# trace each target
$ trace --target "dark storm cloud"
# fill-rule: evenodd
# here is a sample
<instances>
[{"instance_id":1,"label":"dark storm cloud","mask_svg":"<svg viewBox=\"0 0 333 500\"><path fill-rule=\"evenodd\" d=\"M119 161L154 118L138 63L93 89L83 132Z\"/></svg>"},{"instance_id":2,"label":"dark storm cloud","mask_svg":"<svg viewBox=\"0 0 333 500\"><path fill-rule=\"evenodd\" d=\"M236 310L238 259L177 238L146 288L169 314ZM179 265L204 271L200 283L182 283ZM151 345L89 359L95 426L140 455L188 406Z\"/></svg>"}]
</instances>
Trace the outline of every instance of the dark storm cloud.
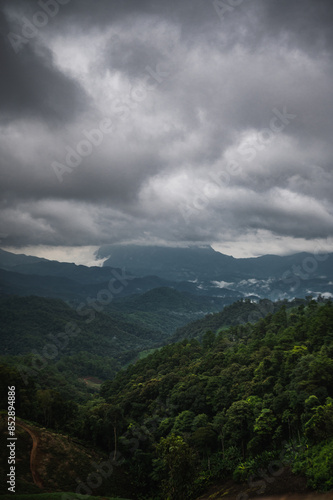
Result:
<instances>
[{"instance_id":1,"label":"dark storm cloud","mask_svg":"<svg viewBox=\"0 0 333 500\"><path fill-rule=\"evenodd\" d=\"M13 31L4 14L0 10L0 64L2 71L0 82L0 104L2 120L11 120L15 118L21 118L27 115L48 122L66 122L88 107L88 100L81 86L54 68L52 53L45 47L37 47L32 40L25 42L16 54L8 36ZM19 30L17 34L21 36Z\"/></svg>"},{"instance_id":2,"label":"dark storm cloud","mask_svg":"<svg viewBox=\"0 0 333 500\"><path fill-rule=\"evenodd\" d=\"M333 43L333 34L332 30L333 22L333 4L328 0L296 0L266 1L262 0L260 6L260 13L261 23L264 28L266 35L272 38L287 35L288 43L303 47L312 54L325 50L331 51Z\"/></svg>"},{"instance_id":3,"label":"dark storm cloud","mask_svg":"<svg viewBox=\"0 0 333 500\"><path fill-rule=\"evenodd\" d=\"M113 1L103 0L96 2L89 0L72 0L66 7L70 17L68 18L72 23L79 19L79 24L87 27L96 26L101 27L120 20L125 20L129 22L139 16L156 16L168 20L173 23L180 23L184 29L192 31L203 24L204 21L210 22L216 15L211 3L204 0L187 0L180 2L177 0L171 0L167 2L159 0L139 0Z\"/></svg>"},{"instance_id":4,"label":"dark storm cloud","mask_svg":"<svg viewBox=\"0 0 333 500\"><path fill-rule=\"evenodd\" d=\"M135 240L160 241L178 243L215 241L228 244L264 231L273 238L295 238L301 241L333 237L332 159L333 151L331 136L333 121L332 2L320 0L245 0L237 2L192 0L155 1L71 0L60 5L54 0L50 2L57 12L15 53L7 33L21 34L26 18L32 22L46 1L4 0L0 10L1 41L0 64L5 70L0 81L1 129L2 214L0 232L6 234L8 244L88 245ZM107 119L111 124L109 131L101 133L100 126Z\"/></svg>"},{"instance_id":5,"label":"dark storm cloud","mask_svg":"<svg viewBox=\"0 0 333 500\"><path fill-rule=\"evenodd\" d=\"M132 41L121 40L119 36L112 39L107 52L105 60L103 62L105 71L105 63L107 63L110 70L113 71L120 71L127 74L131 78L142 77L143 68L149 65L155 66L161 60L161 54L155 47L151 47L149 43L143 43L140 39Z\"/></svg>"}]
</instances>

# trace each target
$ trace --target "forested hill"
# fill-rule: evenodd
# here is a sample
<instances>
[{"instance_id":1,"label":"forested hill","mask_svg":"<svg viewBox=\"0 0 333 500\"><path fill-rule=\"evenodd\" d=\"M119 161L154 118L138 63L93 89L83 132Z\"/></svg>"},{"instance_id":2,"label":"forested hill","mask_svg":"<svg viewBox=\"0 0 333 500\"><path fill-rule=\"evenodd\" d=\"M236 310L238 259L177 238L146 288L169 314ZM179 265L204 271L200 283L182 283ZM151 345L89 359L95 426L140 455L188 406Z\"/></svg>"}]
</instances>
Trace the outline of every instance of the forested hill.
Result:
<instances>
[{"instance_id":1,"label":"forested hill","mask_svg":"<svg viewBox=\"0 0 333 500\"><path fill-rule=\"evenodd\" d=\"M226 327L245 324L249 322L254 323L263 318L267 315L275 312L283 305L287 308L294 308L297 306L306 304L308 300L302 299L294 299L290 302L286 300L273 302L267 299L262 299L257 302L249 299L241 299L226 307L220 312L207 315L203 318L198 319L182 327L178 328L170 339L170 342L175 342L185 339L183 338L191 339L195 338L201 340L204 334L210 330L214 333L218 333L218 331Z\"/></svg>"},{"instance_id":2,"label":"forested hill","mask_svg":"<svg viewBox=\"0 0 333 500\"><path fill-rule=\"evenodd\" d=\"M32 354L46 360L48 364L59 361L63 365L68 357L68 368L73 362L73 356L82 360L78 353L84 353L85 363L82 367L81 374L109 378L125 364L134 359L142 350L161 345L166 336L159 330L149 327L122 314L99 312L93 309L79 310L75 310L61 300L38 297L26 297L6 296L0 298L0 338L1 354L10 356L25 355L21 362L25 363Z\"/></svg>"},{"instance_id":3,"label":"forested hill","mask_svg":"<svg viewBox=\"0 0 333 500\"><path fill-rule=\"evenodd\" d=\"M259 467L266 467L282 456L296 471L306 473L310 487L327 490L333 487L333 307L331 302L321 305L313 301L306 307L301 306L287 312L285 307L254 324L235 326L216 335L207 332L201 344L195 339L167 346L118 374L114 380L103 385L102 394L111 408L117 408L119 415L118 433L124 436L121 449L127 460L129 471L141 464L135 480L155 488L159 483L167 496L175 487L184 492L179 498L191 498L191 492L208 481L233 475L235 480L245 480L250 476L257 477ZM133 437L140 441L137 453L129 454L126 447Z\"/></svg>"},{"instance_id":4,"label":"forested hill","mask_svg":"<svg viewBox=\"0 0 333 500\"><path fill-rule=\"evenodd\" d=\"M3 388L15 384L17 395L17 416L66 433L86 447L106 452L113 460L113 471L107 481L112 495L135 500L156 500L161 497L176 500L192 500L218 484L220 497L227 494L228 484L240 483L238 493L262 493L268 485L284 471L291 475L290 470L307 478L309 488L326 491L333 489L333 305L331 301L310 301L288 310L285 305L254 323L247 323L220 330L217 334L207 330L200 342L193 338L163 347L118 373L113 380L105 381L99 394L86 399L69 399L56 388L42 385L45 376L33 377L25 382L13 367L0 366ZM1 408L6 408L7 392L1 391ZM72 477L72 492L78 486ZM61 454L61 460L66 463L66 456Z\"/></svg>"}]
</instances>

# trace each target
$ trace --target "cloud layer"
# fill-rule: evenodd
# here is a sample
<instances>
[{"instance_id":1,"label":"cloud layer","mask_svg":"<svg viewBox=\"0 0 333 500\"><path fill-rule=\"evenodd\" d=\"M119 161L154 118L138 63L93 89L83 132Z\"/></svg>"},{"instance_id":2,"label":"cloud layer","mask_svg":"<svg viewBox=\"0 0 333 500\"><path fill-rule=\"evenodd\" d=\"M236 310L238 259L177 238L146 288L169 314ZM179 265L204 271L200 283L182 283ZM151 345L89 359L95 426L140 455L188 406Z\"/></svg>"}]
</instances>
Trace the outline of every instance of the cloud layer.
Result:
<instances>
[{"instance_id":1,"label":"cloud layer","mask_svg":"<svg viewBox=\"0 0 333 500\"><path fill-rule=\"evenodd\" d=\"M0 230L2 247L18 248L45 246L86 247L109 243L136 242L172 244L209 243L228 254L243 255L309 250L319 243L332 251L333 221L332 159L333 91L332 80L333 6L330 0L245 0L164 2L99 0L49 0L31 1L7 0L2 2L0 14L0 61L3 72L0 84L1 213Z\"/></svg>"}]
</instances>

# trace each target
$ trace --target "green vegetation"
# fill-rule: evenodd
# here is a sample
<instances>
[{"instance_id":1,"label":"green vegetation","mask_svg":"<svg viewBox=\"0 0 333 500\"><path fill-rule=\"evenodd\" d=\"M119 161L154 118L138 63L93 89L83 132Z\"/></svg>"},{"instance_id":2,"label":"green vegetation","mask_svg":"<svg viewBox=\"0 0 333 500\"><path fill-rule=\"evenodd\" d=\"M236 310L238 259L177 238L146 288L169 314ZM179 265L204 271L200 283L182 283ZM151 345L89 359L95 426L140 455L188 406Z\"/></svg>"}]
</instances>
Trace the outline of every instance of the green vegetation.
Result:
<instances>
[{"instance_id":1,"label":"green vegetation","mask_svg":"<svg viewBox=\"0 0 333 500\"><path fill-rule=\"evenodd\" d=\"M126 314L126 321L157 331L161 331L161 338L164 339L178 328L206 314L221 310L225 304L229 304L230 300L223 298L200 295L195 295L185 292L180 292L172 288L166 287L159 287L142 294L131 295L127 297L116 298L109 306L105 308L105 312L110 312L113 316L120 313Z\"/></svg>"},{"instance_id":2,"label":"green vegetation","mask_svg":"<svg viewBox=\"0 0 333 500\"><path fill-rule=\"evenodd\" d=\"M287 463L294 463L294 468L308 476L310 486L325 490L331 489L332 461L324 459L324 453L330 457L333 434L333 418L331 398L333 394L333 309L331 302L321 305L311 300L306 308L303 303L289 311L284 306L254 324L234 326L215 335L207 331L200 344L195 338L167 346L131 366L112 381L104 383L101 394L111 407L117 407L124 417L117 431L126 437L120 440L120 447L130 469L136 463L138 450L151 460L143 475L153 490L160 482L164 491L172 489L171 478L175 485L178 480L170 468L166 479L167 465L161 466L160 449L166 450L167 441L180 437L196 455L196 471L188 481L186 494L175 498L189 498L188 491L198 491L206 481L234 475L234 479L243 481L259 474L259 469L267 467L272 463L280 463L280 468ZM137 452L133 456L126 451L126 443L136 436L139 441ZM288 447L299 451L285 458ZM188 452L184 450L184 462ZM149 474L152 466L154 473Z\"/></svg>"},{"instance_id":3,"label":"green vegetation","mask_svg":"<svg viewBox=\"0 0 333 500\"><path fill-rule=\"evenodd\" d=\"M333 486L333 439L329 441L325 441L313 446L309 449L300 453L298 457L295 460L293 466L293 471L296 472L306 473L309 484L312 488L327 491L332 490Z\"/></svg>"},{"instance_id":4,"label":"green vegetation","mask_svg":"<svg viewBox=\"0 0 333 500\"><path fill-rule=\"evenodd\" d=\"M305 474L312 489L327 491L333 487L333 306L331 301L316 302L309 299L271 305L267 301L265 314L263 305L242 300L217 317L206 331L199 330L189 338L160 348L119 372L110 380L104 382L99 393L90 393L90 397L73 400L54 388L43 386L43 381L32 378L25 385L15 367L3 366L0 374L5 386L16 384L20 402L18 412L20 416L66 433L79 442L113 457L116 463L111 479L113 494L141 500L168 498L178 500L194 498L213 481L232 478L237 481L249 481L253 484L265 484L265 478L276 477L287 464L296 472ZM80 373L80 359L88 366L89 359L80 353L73 356L73 373ZM1 395L2 408L6 407L6 394ZM255 316L259 311L262 317L254 323ZM95 358L96 365L105 358ZM225 328L228 321L233 325Z\"/></svg>"},{"instance_id":5,"label":"green vegetation","mask_svg":"<svg viewBox=\"0 0 333 500\"><path fill-rule=\"evenodd\" d=\"M267 299L262 299L257 302L249 299L243 299L237 301L226 307L220 312L214 314L210 314L204 317L190 323L183 327L178 328L170 340L176 342L185 338L189 339L196 338L201 340L204 334L209 330L218 333L220 330L230 326L234 326L249 323L254 323L267 315L276 312L283 304L287 308L293 308L306 303L305 299L295 299L289 303L287 300L273 302Z\"/></svg>"},{"instance_id":6,"label":"green vegetation","mask_svg":"<svg viewBox=\"0 0 333 500\"><path fill-rule=\"evenodd\" d=\"M55 432L27 422L17 418L15 432L17 439L15 452L16 456L16 495L25 494L33 498L47 498L51 491L57 499L56 492L72 492L70 497L65 495L60 500L68 500L76 498L75 494L81 495L86 498L91 495L95 497L101 496L129 498L126 494L114 494L114 481L118 484L118 491L124 483L120 470L110 453L106 453L76 439L60 432ZM1 415L0 423L0 494L9 494L6 483L7 479L8 467L7 459L8 453L6 449L7 439L6 427L7 421L6 415ZM32 448L32 437L35 445L35 454L32 462L30 458L30 452ZM35 484L33 479L37 474L39 485ZM39 494L44 494L44 497L39 497ZM31 475L33 470L35 476Z\"/></svg>"},{"instance_id":7,"label":"green vegetation","mask_svg":"<svg viewBox=\"0 0 333 500\"><path fill-rule=\"evenodd\" d=\"M106 314L102 311L98 312L88 306L75 311L61 300L36 297L19 297L12 296L0 298L0 314L2 319L0 330L3 346L3 354L13 355L30 353L36 351L43 356L46 351L50 360L52 357L46 346L54 345L52 352L57 351L55 358L60 354L73 355L80 351L85 351L100 356L127 360L144 348L151 348L163 339L161 333L126 320L126 316L120 314L114 315Z\"/></svg>"}]
</instances>

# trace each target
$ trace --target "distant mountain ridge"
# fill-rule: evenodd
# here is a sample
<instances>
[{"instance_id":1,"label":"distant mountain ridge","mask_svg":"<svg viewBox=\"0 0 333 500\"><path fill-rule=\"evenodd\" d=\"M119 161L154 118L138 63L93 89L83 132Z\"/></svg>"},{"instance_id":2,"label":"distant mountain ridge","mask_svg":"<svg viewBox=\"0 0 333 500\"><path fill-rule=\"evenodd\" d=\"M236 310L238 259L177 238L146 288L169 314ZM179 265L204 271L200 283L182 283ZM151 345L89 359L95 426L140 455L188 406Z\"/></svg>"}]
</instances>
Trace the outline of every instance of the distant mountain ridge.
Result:
<instances>
[{"instance_id":1,"label":"distant mountain ridge","mask_svg":"<svg viewBox=\"0 0 333 500\"><path fill-rule=\"evenodd\" d=\"M304 297L309 294L316 296L323 293L333 297L333 254L312 254L304 252L286 256L266 255L255 258L235 258L216 251L211 247L190 247L186 248L150 247L134 245L125 246L117 245L104 245L98 250L97 257L102 258L109 256L102 267L113 266L124 267L133 274L143 276L149 272L163 279L196 283L201 293L221 295L236 291L246 296L255 295L261 298L269 298L273 300L298 296Z\"/></svg>"},{"instance_id":2,"label":"distant mountain ridge","mask_svg":"<svg viewBox=\"0 0 333 500\"><path fill-rule=\"evenodd\" d=\"M176 281L196 279L199 275L200 278L207 278L218 273L222 266L233 267L234 258L217 252L211 246L199 247L195 246L186 248L150 246L126 245L104 245L97 251L97 257L102 258L109 257L104 263L102 267L113 266L113 262L120 262L120 267L124 267L135 274L140 276L144 276L148 274L154 274L162 278Z\"/></svg>"},{"instance_id":3,"label":"distant mountain ridge","mask_svg":"<svg viewBox=\"0 0 333 500\"><path fill-rule=\"evenodd\" d=\"M136 277L119 268L78 266L72 263L65 263L54 261L41 260L22 255L17 256L4 251L0 252L0 298L8 296L27 297L35 296L51 299L60 299L70 304L74 311L78 309L83 310L87 316L97 311L102 311L113 316L117 315L117 321L123 321L125 316L135 325L146 327L151 331L159 332L159 337L163 340L165 335L172 333L175 329L208 313L220 311L225 306L242 297L241 293L236 292L224 293L222 297L207 296L192 283L184 282L171 282L155 276Z\"/></svg>"},{"instance_id":4,"label":"distant mountain ridge","mask_svg":"<svg viewBox=\"0 0 333 500\"><path fill-rule=\"evenodd\" d=\"M273 300L323 294L327 297L333 297L333 253L320 255L305 253L299 253L287 256L266 255L255 258L236 258L219 253L209 246L203 247L194 246L186 248L128 245L103 245L97 253L97 258L107 258L102 267L77 265L73 263L58 262L31 256L17 255L0 250L0 293L23 295L32 294L40 296L60 298L73 301L96 295L102 289L106 289L116 274L125 273L128 278L126 286L120 291L119 296L144 293L155 288L168 287L183 292L188 292L195 295L216 297L236 300L243 297L266 298Z\"/></svg>"},{"instance_id":5,"label":"distant mountain ridge","mask_svg":"<svg viewBox=\"0 0 333 500\"><path fill-rule=\"evenodd\" d=\"M35 263L47 260L45 259L33 256L28 256L24 254L16 254L0 249L0 263L2 269L10 269L18 265L25 264Z\"/></svg>"},{"instance_id":6,"label":"distant mountain ridge","mask_svg":"<svg viewBox=\"0 0 333 500\"><path fill-rule=\"evenodd\" d=\"M112 276L112 270L110 267L106 268L95 266L89 267L82 265L77 265L73 263L61 262L20 254L19 255L0 250L0 268L7 271L28 275L49 276L63 277L77 281L84 284L102 283L111 278Z\"/></svg>"},{"instance_id":7,"label":"distant mountain ridge","mask_svg":"<svg viewBox=\"0 0 333 500\"><path fill-rule=\"evenodd\" d=\"M314 266L312 262L317 262L317 268L313 274L317 275L317 271L332 271L333 254L328 254L323 257L304 252L285 256L269 255L247 258L235 258L216 251L210 246L184 248L130 245L126 246L120 245L104 245L97 251L97 258L107 258L102 266L124 267L135 275L141 275L154 274L165 279L186 280L193 278L206 279L226 279L253 278L262 279L270 276L279 277L294 266L302 266L302 262L307 259L308 266L312 263L311 270Z\"/></svg>"}]
</instances>

